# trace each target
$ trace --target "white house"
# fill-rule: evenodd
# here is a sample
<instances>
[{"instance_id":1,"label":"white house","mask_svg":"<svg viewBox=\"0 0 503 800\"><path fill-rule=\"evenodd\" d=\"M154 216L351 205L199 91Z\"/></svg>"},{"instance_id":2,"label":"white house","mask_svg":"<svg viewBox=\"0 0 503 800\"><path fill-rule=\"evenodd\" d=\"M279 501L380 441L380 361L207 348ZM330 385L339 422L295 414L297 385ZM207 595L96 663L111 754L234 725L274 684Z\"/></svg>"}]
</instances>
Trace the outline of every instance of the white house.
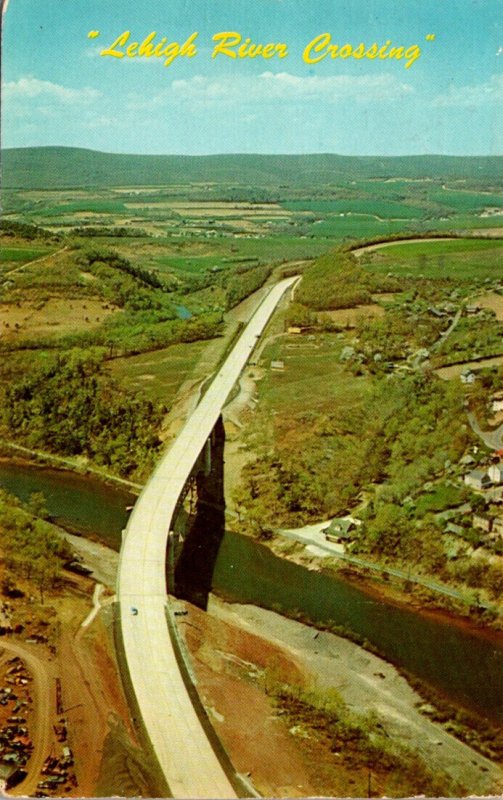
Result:
<instances>
[{"instance_id":1,"label":"white house","mask_svg":"<svg viewBox=\"0 0 503 800\"><path fill-rule=\"evenodd\" d=\"M501 461L496 464L493 464L489 467L488 472L489 477L493 483L498 484L503 483L503 461Z\"/></svg>"},{"instance_id":2,"label":"white house","mask_svg":"<svg viewBox=\"0 0 503 800\"><path fill-rule=\"evenodd\" d=\"M464 482L469 486L475 489L480 490L489 487L491 483L491 479L487 473L480 470L474 470L464 476Z\"/></svg>"}]
</instances>

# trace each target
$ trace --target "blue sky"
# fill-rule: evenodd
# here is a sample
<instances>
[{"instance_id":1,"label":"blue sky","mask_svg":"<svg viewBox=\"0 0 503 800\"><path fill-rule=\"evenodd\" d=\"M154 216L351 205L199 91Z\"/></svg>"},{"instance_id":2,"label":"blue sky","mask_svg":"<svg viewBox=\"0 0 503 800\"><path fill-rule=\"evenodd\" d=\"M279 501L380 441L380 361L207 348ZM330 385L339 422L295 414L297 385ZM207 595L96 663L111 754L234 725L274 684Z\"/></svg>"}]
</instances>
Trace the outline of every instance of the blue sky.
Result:
<instances>
[{"instance_id":1,"label":"blue sky","mask_svg":"<svg viewBox=\"0 0 503 800\"><path fill-rule=\"evenodd\" d=\"M109 152L198 154L232 152L293 153L326 152L360 155L393 155L427 153L465 155L503 153L503 0L245 0L41 0L9 0L4 13L2 40L2 146L61 145L86 147ZM408 48L417 45L422 53L407 69L405 59L325 58L311 65L303 60L304 49L315 37L330 33L330 44L370 47L374 44ZM196 31L197 55L178 57L168 67L160 57L113 58L99 55L125 31L130 31L129 43L140 42L155 30L154 45L165 39L182 44ZM214 34L233 30L257 44L286 44L289 54L283 58L234 58L221 54L212 59ZM97 38L88 38L89 31L99 31Z\"/></svg>"}]
</instances>

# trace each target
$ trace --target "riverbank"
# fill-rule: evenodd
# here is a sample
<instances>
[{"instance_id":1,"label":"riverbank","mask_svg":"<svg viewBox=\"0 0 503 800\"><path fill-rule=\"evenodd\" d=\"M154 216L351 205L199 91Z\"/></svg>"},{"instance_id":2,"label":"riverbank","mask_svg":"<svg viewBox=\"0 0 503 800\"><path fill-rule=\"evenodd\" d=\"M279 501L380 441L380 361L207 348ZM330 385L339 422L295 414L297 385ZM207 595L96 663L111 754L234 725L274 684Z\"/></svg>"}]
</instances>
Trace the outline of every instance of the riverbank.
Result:
<instances>
[{"instance_id":1,"label":"riverbank","mask_svg":"<svg viewBox=\"0 0 503 800\"><path fill-rule=\"evenodd\" d=\"M38 450L31 449L0 438L0 462L9 462L35 466L46 466L64 471L68 471L80 475L90 475L96 477L105 484L122 487L133 493L140 494L144 484L133 482L92 466L87 459L81 457L69 458ZM5 455L5 451L14 452L13 456Z\"/></svg>"},{"instance_id":2,"label":"riverbank","mask_svg":"<svg viewBox=\"0 0 503 800\"><path fill-rule=\"evenodd\" d=\"M308 726L290 725L288 715L279 714L271 699L274 693L270 686L284 681L300 690L334 698L334 691L355 715L375 715L386 737L405 745L417 754L443 784L443 791L450 795L500 793L503 789L503 770L456 739L440 726L421 713L422 699L392 665L343 638L328 632L319 632L309 626L256 606L228 603L211 595L207 614L185 603L186 616L179 617L179 624L188 644L202 697L215 727L238 770L247 772L256 788L267 795L287 796L363 796L367 794L368 769L356 764L350 770L343 755L327 751L326 746ZM393 795L393 776L380 773L377 764L374 770L373 793ZM400 788L410 795L421 793L421 788L411 775L409 784Z\"/></svg>"},{"instance_id":3,"label":"riverbank","mask_svg":"<svg viewBox=\"0 0 503 800\"><path fill-rule=\"evenodd\" d=\"M368 773L362 768L351 773L315 741L306 742L299 730L293 732L278 715L267 689L267 682L286 680L304 691L315 690L328 697L335 690L351 710L359 714L374 712L382 723L387 736L405 743L450 784L457 794L486 794L503 791L503 773L500 767L458 740L421 712L428 706L393 665L345 638L326 631L321 632L310 626L253 605L229 603L211 594L207 614L190 605L176 601L188 614L177 619L188 646L202 699L214 725L238 771L248 774L256 787L267 795L288 796L361 794ZM118 555L108 548L80 537L64 534L95 573L94 578L113 584ZM309 752L324 769L317 776L305 754ZM245 707L249 720L242 722ZM252 731L254 735L243 736L243 731ZM408 792L415 793L414 785L409 785Z\"/></svg>"},{"instance_id":4,"label":"riverbank","mask_svg":"<svg viewBox=\"0 0 503 800\"><path fill-rule=\"evenodd\" d=\"M367 563L359 559L344 558L342 546L328 544L326 550L307 540L284 538L280 535L274 535L271 539L261 540L261 544L265 546L275 555L312 571L339 577L356 585L375 599L401 607L413 609L416 613L426 618L442 620L490 639L503 645L503 611L501 604L485 605L477 597L478 591L451 587L426 576L419 578L386 564ZM333 548L333 552L328 552L328 547ZM334 551L338 546L340 553Z\"/></svg>"}]
</instances>

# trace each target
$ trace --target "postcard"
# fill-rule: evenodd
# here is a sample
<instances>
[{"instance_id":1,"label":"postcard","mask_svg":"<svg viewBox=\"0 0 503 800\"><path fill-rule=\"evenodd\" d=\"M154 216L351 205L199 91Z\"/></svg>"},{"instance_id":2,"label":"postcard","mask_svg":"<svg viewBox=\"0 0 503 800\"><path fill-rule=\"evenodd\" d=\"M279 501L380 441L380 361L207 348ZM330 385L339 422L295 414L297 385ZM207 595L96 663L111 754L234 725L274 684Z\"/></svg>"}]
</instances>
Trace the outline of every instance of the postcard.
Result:
<instances>
[{"instance_id":1,"label":"postcard","mask_svg":"<svg viewBox=\"0 0 503 800\"><path fill-rule=\"evenodd\" d=\"M8 797L455 797L503 794L503 18L500 0L253 0L43 0L2 0L0 317L0 789Z\"/></svg>"}]
</instances>

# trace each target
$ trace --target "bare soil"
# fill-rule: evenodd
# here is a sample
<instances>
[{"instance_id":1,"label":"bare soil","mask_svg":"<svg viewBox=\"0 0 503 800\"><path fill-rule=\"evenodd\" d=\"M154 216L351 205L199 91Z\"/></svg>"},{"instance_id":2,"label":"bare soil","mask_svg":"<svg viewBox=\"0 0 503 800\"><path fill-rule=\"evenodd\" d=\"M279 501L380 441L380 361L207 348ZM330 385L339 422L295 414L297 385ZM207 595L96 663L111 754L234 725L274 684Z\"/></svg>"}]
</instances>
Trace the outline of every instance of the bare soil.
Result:
<instances>
[{"instance_id":1,"label":"bare soil","mask_svg":"<svg viewBox=\"0 0 503 800\"><path fill-rule=\"evenodd\" d=\"M336 691L353 711L365 714L372 710L377 714L387 735L396 738L418 752L435 772L442 777L451 794L502 792L503 770L457 740L418 711L422 700L392 666L348 641L329 633L320 633L307 626L253 606L230 605L211 597L208 614L187 604L188 615L178 619L191 653L199 690L213 723L237 770L248 776L257 790L267 796L366 796L368 787L368 769L347 760L344 753L333 753L321 734L291 725L275 704L269 687L281 683L321 691ZM376 768L373 789L376 794L396 794L397 787L393 788L394 776ZM410 776L410 783L397 788L408 795L415 795L414 776Z\"/></svg>"},{"instance_id":2,"label":"bare soil","mask_svg":"<svg viewBox=\"0 0 503 800\"><path fill-rule=\"evenodd\" d=\"M503 320L503 296L495 292L491 292L480 296L473 301L482 308L489 309L495 312L497 320Z\"/></svg>"},{"instance_id":3,"label":"bare soil","mask_svg":"<svg viewBox=\"0 0 503 800\"><path fill-rule=\"evenodd\" d=\"M30 795L39 790L50 796L71 797L96 797L99 775L108 770L106 760L115 749L108 747L104 756L104 744L119 725L122 732L122 761L138 749L114 654L112 630L113 616L110 593L105 592L105 605L86 628L81 627L92 607L92 598L95 582L85 577L69 575L57 592L47 592L43 604L30 591L29 584L18 583L25 597L8 599L3 623L14 629L0 638L0 686L12 688L15 694L5 706L0 705L0 729L6 725L6 720L14 715L14 704L19 701L28 703L16 713L26 721L21 724L21 741L25 741L23 729L27 729L26 739L32 743L33 749L25 768L28 775L11 792L18 795ZM18 658L28 679L9 687L8 660ZM112 773L108 778L114 794L124 795L124 788ZM49 774L41 772L49 756L59 761ZM71 764L63 764L63 750L66 746L72 750ZM61 782L38 787L39 783L56 776L63 778ZM133 787L129 794L138 794L138 786L148 786L148 779ZM17 680L18 674L10 677Z\"/></svg>"},{"instance_id":4,"label":"bare soil","mask_svg":"<svg viewBox=\"0 0 503 800\"><path fill-rule=\"evenodd\" d=\"M475 361L468 361L440 368L434 370L439 377L446 380L459 377L464 370L468 368L474 370L486 367L497 366L503 363L503 355L492 356Z\"/></svg>"},{"instance_id":5,"label":"bare soil","mask_svg":"<svg viewBox=\"0 0 503 800\"><path fill-rule=\"evenodd\" d=\"M376 304L368 304L346 309L341 309L323 312L323 316L328 316L333 322L342 326L352 328L356 326L360 320L384 316L385 310L383 306Z\"/></svg>"},{"instance_id":6,"label":"bare soil","mask_svg":"<svg viewBox=\"0 0 503 800\"><path fill-rule=\"evenodd\" d=\"M21 337L25 338L35 335L54 333L60 335L84 329L91 329L100 325L104 319L118 311L97 300L86 299L82 300L78 299L50 298L42 304L36 301L24 301L17 304L6 304L0 305L0 332L5 337Z\"/></svg>"}]
</instances>

